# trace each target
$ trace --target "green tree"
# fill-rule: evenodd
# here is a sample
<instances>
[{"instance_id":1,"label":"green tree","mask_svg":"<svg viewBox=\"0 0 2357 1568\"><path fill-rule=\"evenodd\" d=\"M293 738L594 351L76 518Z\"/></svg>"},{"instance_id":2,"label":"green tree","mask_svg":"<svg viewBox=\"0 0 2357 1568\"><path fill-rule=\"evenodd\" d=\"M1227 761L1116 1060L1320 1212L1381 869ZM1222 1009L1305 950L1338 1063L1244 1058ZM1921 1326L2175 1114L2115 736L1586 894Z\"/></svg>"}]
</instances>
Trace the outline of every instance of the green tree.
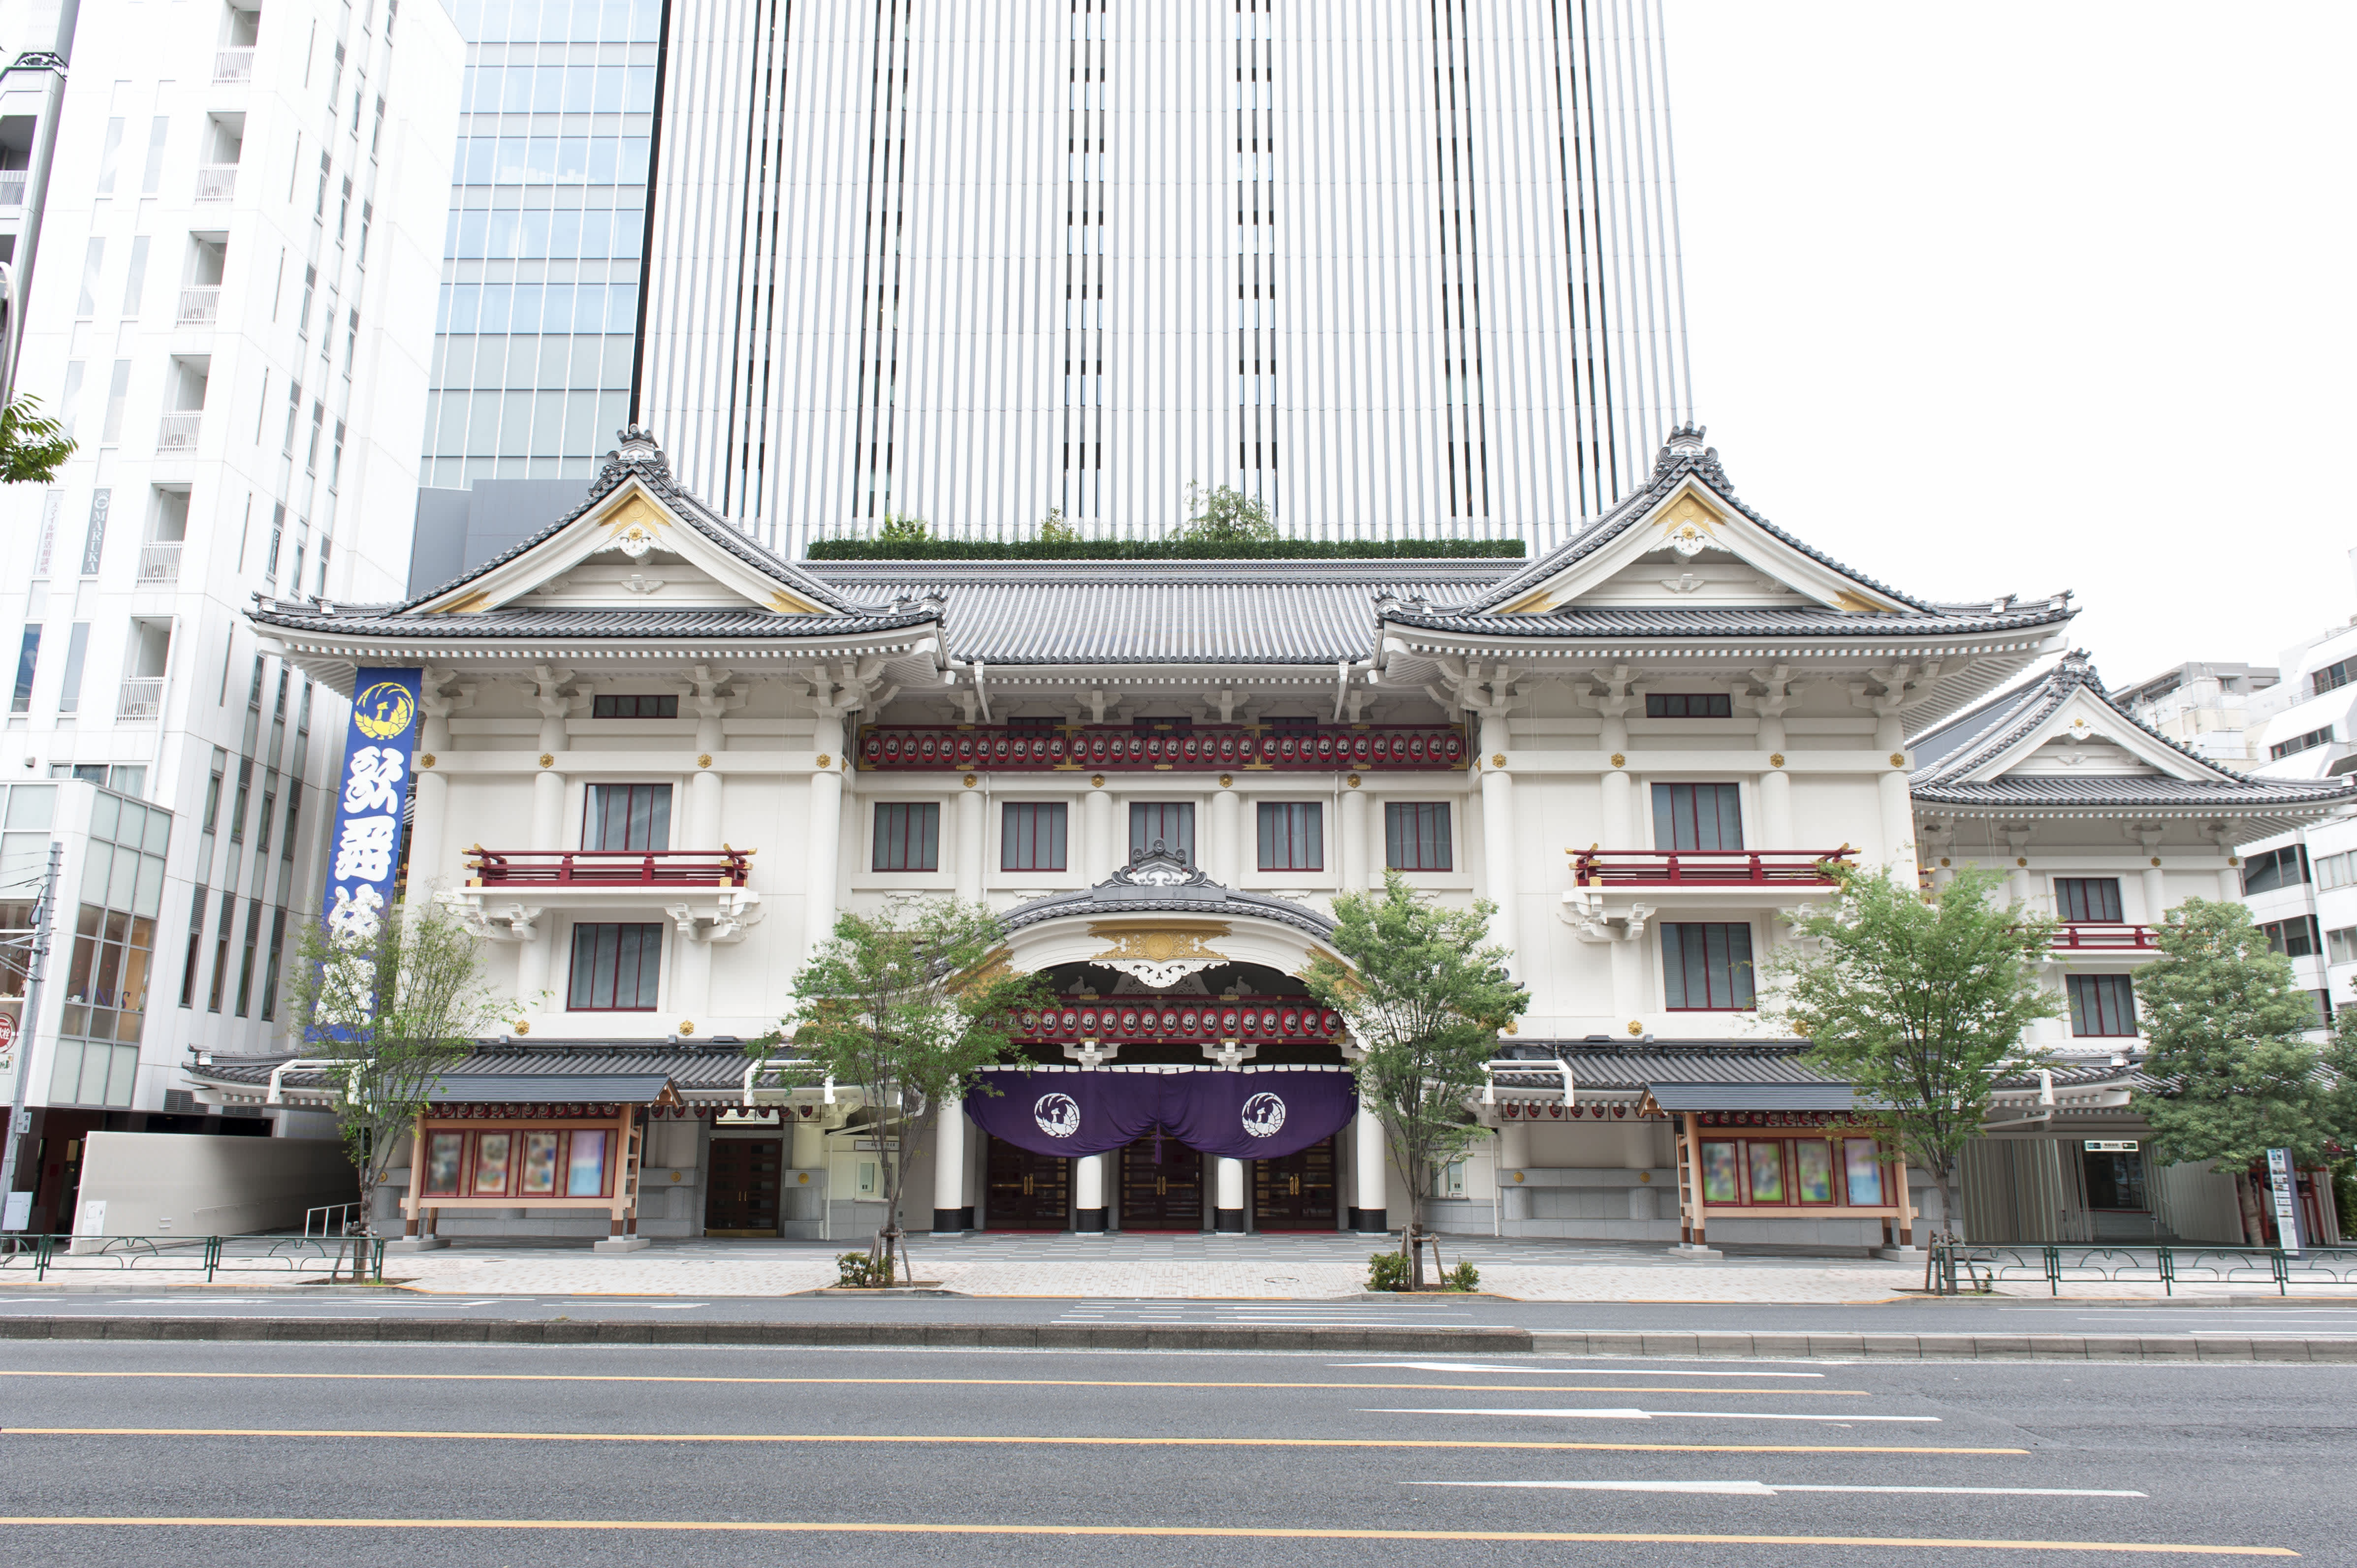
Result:
<instances>
[{"instance_id":1,"label":"green tree","mask_svg":"<svg viewBox=\"0 0 2357 1568\"><path fill-rule=\"evenodd\" d=\"M1062 508L1056 506L1050 508L1040 524L1037 536L1039 542L1049 543L1075 543L1079 538L1078 531L1067 519Z\"/></svg>"},{"instance_id":2,"label":"green tree","mask_svg":"<svg viewBox=\"0 0 2357 1568\"><path fill-rule=\"evenodd\" d=\"M1321 952L1301 973L1319 1003L1342 1014L1363 1053L1353 1065L1359 1096L1378 1116L1409 1195L1409 1217L1400 1235L1412 1288L1421 1289L1424 1207L1438 1170L1487 1133L1467 1111L1467 1101L1485 1085L1484 1065L1497 1054L1499 1031L1525 1009L1529 993L1507 974L1508 950L1487 941L1494 904L1479 900L1469 909L1447 909L1408 886L1399 873L1387 871L1383 893L1348 893L1335 898L1336 929L1330 944L1347 963Z\"/></svg>"},{"instance_id":3,"label":"green tree","mask_svg":"<svg viewBox=\"0 0 2357 1568\"><path fill-rule=\"evenodd\" d=\"M871 1248L877 1283L894 1281L902 1233L899 1219L902 1186L919 1139L933 1126L943 1101L975 1090L980 1071L1009 1056L1011 1015L1045 1002L1045 985L1037 976L1016 974L1001 966L1002 926L986 906L941 898L889 908L875 915L846 911L837 917L833 936L794 977L791 1007L777 1035L748 1048L765 1058L780 1038L791 1041L798 1059L841 1084L857 1086L876 1121L879 1185L887 1213Z\"/></svg>"},{"instance_id":4,"label":"green tree","mask_svg":"<svg viewBox=\"0 0 2357 1568\"><path fill-rule=\"evenodd\" d=\"M2036 1065L2042 1054L2023 1039L2029 1026L2061 1012L2061 999L2039 984L2037 968L2047 957L2057 922L1990 900L1997 878L1982 867L1967 866L1932 897L1922 896L1912 879L1883 871L1833 867L1842 885L1831 906L1806 911L1792 923L1800 942L1783 947L1761 967L1770 987L1761 1017L1810 1040L1809 1065L1854 1085L1861 1104L1882 1120L1902 1157L1933 1177L1949 1234L1964 1239L1955 1180L1961 1151L1982 1132L1994 1080L2006 1069Z\"/></svg>"},{"instance_id":5,"label":"green tree","mask_svg":"<svg viewBox=\"0 0 2357 1568\"><path fill-rule=\"evenodd\" d=\"M2327 1053L2302 1036L2319 1025L2311 1001L2298 986L2289 959L2273 951L2242 904L2195 898L2170 909L2155 936L2161 956L2137 972L2135 985L2143 1030L2151 1048L2143 1067L2164 1086L2139 1098L2156 1157L2169 1163L2201 1162L2235 1179L2247 1241L2260 1240L2259 1204L2247 1171L2273 1147L2289 1147L2301 1165L2323 1165L2335 1155L2336 1115L2347 1115L2350 1092L2319 1071ZM2337 1031L2333 1054L2346 1058L2345 1033Z\"/></svg>"},{"instance_id":6,"label":"green tree","mask_svg":"<svg viewBox=\"0 0 2357 1568\"><path fill-rule=\"evenodd\" d=\"M1277 539L1279 533L1265 502L1225 484L1206 489L1199 484L1190 484L1186 493L1187 520L1171 536L1175 541L1222 545L1257 542Z\"/></svg>"},{"instance_id":7,"label":"green tree","mask_svg":"<svg viewBox=\"0 0 2357 1568\"><path fill-rule=\"evenodd\" d=\"M0 484L48 483L76 449L77 444L65 435L59 420L40 414L38 398L24 393L0 410Z\"/></svg>"},{"instance_id":8,"label":"green tree","mask_svg":"<svg viewBox=\"0 0 2357 1568\"><path fill-rule=\"evenodd\" d=\"M921 518L888 513L876 532L875 539L881 543L900 546L921 545L931 539L929 524Z\"/></svg>"},{"instance_id":9,"label":"green tree","mask_svg":"<svg viewBox=\"0 0 2357 1568\"><path fill-rule=\"evenodd\" d=\"M408 908L397 903L373 929L331 929L326 923L306 921L297 942L298 960L286 983L289 1015L307 1056L324 1061L336 1089L338 1127L359 1176L364 1217L402 1143L427 1105L437 1078L468 1055L476 1040L515 1010L516 1002L494 990L483 975L477 937L437 904ZM364 1219L363 1230L373 1235L373 1221Z\"/></svg>"}]
</instances>

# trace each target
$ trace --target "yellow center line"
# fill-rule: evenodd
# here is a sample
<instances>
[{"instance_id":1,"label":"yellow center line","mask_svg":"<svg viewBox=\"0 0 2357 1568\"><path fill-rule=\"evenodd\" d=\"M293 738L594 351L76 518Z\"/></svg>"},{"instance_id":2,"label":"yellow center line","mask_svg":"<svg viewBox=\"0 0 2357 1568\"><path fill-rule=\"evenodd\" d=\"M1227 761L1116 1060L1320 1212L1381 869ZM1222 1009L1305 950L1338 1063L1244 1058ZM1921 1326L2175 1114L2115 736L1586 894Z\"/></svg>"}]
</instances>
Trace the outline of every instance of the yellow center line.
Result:
<instances>
[{"instance_id":1,"label":"yellow center line","mask_svg":"<svg viewBox=\"0 0 2357 1568\"><path fill-rule=\"evenodd\" d=\"M156 1527L583 1531L633 1531L980 1536L1034 1536L1536 1543L1720 1544L2007 1550L2298 1558L2301 1554L2285 1547L2120 1541L1882 1536L1344 1529L1129 1525L1092 1525L808 1521L106 1516L0 1516L0 1526Z\"/></svg>"},{"instance_id":2,"label":"yellow center line","mask_svg":"<svg viewBox=\"0 0 2357 1568\"><path fill-rule=\"evenodd\" d=\"M1828 1453L2026 1455L2029 1450L2008 1447L1682 1444L1438 1439L1107 1436L1002 1434L843 1434L442 1431L399 1429L259 1429L237 1428L55 1427L0 1425L0 1435L21 1436L322 1438L629 1444L950 1444L995 1445L1242 1447L1523 1450L1709 1453Z\"/></svg>"},{"instance_id":3,"label":"yellow center line","mask_svg":"<svg viewBox=\"0 0 2357 1568\"><path fill-rule=\"evenodd\" d=\"M756 1385L943 1386L1035 1387L1127 1389L1436 1391L1440 1391L1758 1394L1816 1396L1874 1397L1869 1391L1744 1387L1733 1388L1555 1384L1526 1385L1318 1381L1315 1382L1137 1380L963 1378L818 1378L632 1375L438 1374L412 1373L12 1370L0 1369L0 1378L363 1380L425 1380Z\"/></svg>"}]
</instances>

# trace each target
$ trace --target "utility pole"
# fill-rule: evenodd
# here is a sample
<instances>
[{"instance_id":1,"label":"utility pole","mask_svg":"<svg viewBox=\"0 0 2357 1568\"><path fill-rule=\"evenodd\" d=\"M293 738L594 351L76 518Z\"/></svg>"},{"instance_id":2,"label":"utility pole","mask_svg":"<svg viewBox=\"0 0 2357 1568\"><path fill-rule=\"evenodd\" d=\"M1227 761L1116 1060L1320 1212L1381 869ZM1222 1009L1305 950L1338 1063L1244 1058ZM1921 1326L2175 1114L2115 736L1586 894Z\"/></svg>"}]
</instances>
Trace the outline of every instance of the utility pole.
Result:
<instances>
[{"instance_id":1,"label":"utility pole","mask_svg":"<svg viewBox=\"0 0 2357 1568\"><path fill-rule=\"evenodd\" d=\"M0 1147L0 1194L4 1194L9 1213L0 1218L10 1220L0 1229L23 1229L24 1219L14 1216L21 1140L29 1119L26 1107L27 1076L54 912L63 844L52 841L42 892L35 909L24 1002L15 1045L16 1066L11 1109Z\"/></svg>"},{"instance_id":2,"label":"utility pole","mask_svg":"<svg viewBox=\"0 0 2357 1568\"><path fill-rule=\"evenodd\" d=\"M13 400L16 372L22 342L24 313L29 300L70 60L78 27L80 0L62 0L52 50L24 53L0 75L19 70L48 73L25 202L26 214L9 270L5 337L0 335L0 407Z\"/></svg>"}]
</instances>

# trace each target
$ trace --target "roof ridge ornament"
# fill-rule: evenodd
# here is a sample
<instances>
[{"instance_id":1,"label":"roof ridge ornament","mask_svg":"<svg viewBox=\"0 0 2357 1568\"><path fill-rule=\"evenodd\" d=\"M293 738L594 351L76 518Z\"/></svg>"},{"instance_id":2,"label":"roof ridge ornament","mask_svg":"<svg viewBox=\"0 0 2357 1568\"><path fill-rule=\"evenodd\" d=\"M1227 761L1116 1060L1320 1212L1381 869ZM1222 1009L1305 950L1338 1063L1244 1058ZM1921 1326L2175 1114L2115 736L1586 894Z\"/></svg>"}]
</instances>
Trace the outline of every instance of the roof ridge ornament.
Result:
<instances>
[{"instance_id":1,"label":"roof ridge ornament","mask_svg":"<svg viewBox=\"0 0 2357 1568\"><path fill-rule=\"evenodd\" d=\"M1122 885L1161 887L1210 885L1210 879L1184 849L1170 849L1163 839L1157 837L1148 846L1133 847L1128 862L1099 886Z\"/></svg>"}]
</instances>

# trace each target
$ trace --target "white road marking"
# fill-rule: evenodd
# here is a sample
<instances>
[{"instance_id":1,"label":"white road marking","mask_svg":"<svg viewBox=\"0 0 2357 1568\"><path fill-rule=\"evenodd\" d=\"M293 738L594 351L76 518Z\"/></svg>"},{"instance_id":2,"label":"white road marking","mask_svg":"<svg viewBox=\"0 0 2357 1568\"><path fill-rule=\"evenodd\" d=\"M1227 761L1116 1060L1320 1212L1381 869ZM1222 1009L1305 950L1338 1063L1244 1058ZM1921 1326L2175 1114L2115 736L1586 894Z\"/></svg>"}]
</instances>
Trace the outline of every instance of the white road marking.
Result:
<instances>
[{"instance_id":1,"label":"white road marking","mask_svg":"<svg viewBox=\"0 0 2357 1568\"><path fill-rule=\"evenodd\" d=\"M1847 1425L1854 1423L1939 1423L1943 1418L1924 1416L1707 1412L1593 1408L1380 1407L1361 1410L1360 1413L1408 1413L1518 1417L1648 1420L1662 1418L1688 1418L1818 1422Z\"/></svg>"},{"instance_id":2,"label":"white road marking","mask_svg":"<svg viewBox=\"0 0 2357 1568\"><path fill-rule=\"evenodd\" d=\"M1770 1484L1741 1480L1518 1481L1408 1481L1405 1485L1540 1489L1572 1489L1769 1497L1785 1493L1846 1493L2144 1498L2149 1495L2140 1491L2067 1488Z\"/></svg>"},{"instance_id":3,"label":"white road marking","mask_svg":"<svg viewBox=\"0 0 2357 1568\"><path fill-rule=\"evenodd\" d=\"M1827 1375L1821 1372L1706 1371L1694 1370L1666 1371L1650 1368L1553 1367L1504 1367L1467 1363L1423 1361L1378 1361L1353 1363L1332 1363L1331 1368L1394 1369L1448 1372L1489 1372L1524 1375L1536 1372L1556 1375L1688 1376L1701 1378L1746 1378L1822 1379Z\"/></svg>"}]
</instances>

